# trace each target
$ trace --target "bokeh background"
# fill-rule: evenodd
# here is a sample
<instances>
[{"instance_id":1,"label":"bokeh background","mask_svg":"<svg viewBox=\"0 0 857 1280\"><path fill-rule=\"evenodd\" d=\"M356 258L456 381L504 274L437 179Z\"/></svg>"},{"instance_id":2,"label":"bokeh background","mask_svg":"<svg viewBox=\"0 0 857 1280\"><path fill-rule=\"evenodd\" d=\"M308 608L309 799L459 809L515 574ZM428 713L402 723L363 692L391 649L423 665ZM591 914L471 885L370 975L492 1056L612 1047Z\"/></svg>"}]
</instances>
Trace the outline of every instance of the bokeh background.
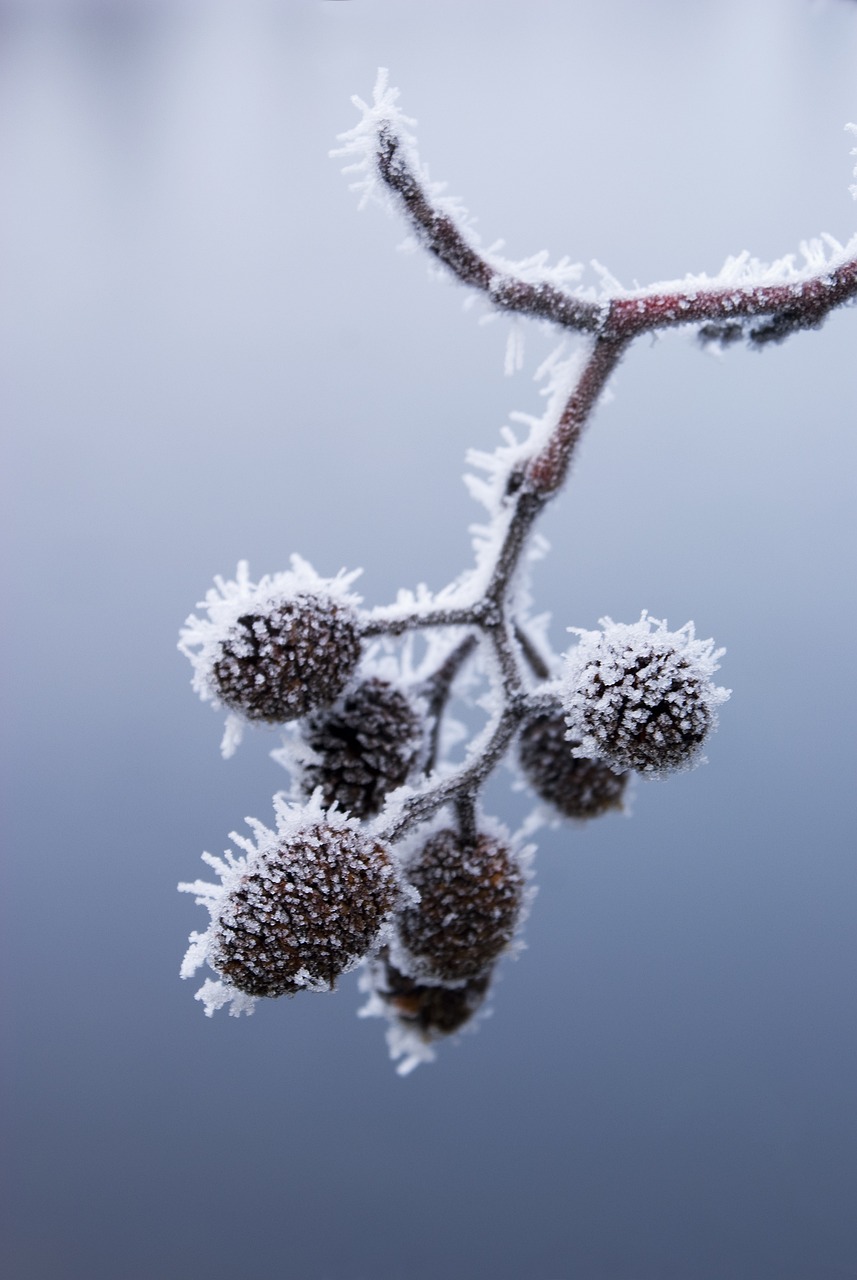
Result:
<instances>
[{"instance_id":1,"label":"bokeh background","mask_svg":"<svg viewBox=\"0 0 857 1280\"><path fill-rule=\"evenodd\" d=\"M632 817L539 833L538 893L521 958L504 964L489 1020L404 1081L389 1066L380 1022L358 1020L355 977L336 994L262 1004L252 1019L206 1018L177 971L188 933L206 918L174 885L202 873L201 850L220 852L246 813L266 820L285 775L267 756L278 735L254 732L230 763L219 759L220 718L194 698L175 634L216 573L276 571L297 550L325 574L360 565L369 604L422 580L437 588L471 562L467 526L480 515L459 480L466 447L492 448L510 410L541 411L533 373L553 339L527 324L524 371L503 377L507 320L479 326L460 289L431 277L421 256L396 254L404 230L375 208L361 213L329 151L384 64L419 126L422 154L514 257L541 250L604 263L626 285L718 268L729 252L775 258L825 229L844 241L855 227L848 120L857 120L857 6L841 0L529 0L241 0L4 1L0 6L4 656L3 1072L4 1273L11 1280L212 1280L260 1274L304 1280L846 1280L857 1267L855 1069L854 635L855 311L773 350L710 356L681 334L635 345L586 438L571 486L543 523L554 550L537 568L533 590L561 648L565 627L653 612L728 647L721 678L735 690L702 770L636 790ZM489 809L514 826L531 805L504 769L490 787Z\"/></svg>"}]
</instances>

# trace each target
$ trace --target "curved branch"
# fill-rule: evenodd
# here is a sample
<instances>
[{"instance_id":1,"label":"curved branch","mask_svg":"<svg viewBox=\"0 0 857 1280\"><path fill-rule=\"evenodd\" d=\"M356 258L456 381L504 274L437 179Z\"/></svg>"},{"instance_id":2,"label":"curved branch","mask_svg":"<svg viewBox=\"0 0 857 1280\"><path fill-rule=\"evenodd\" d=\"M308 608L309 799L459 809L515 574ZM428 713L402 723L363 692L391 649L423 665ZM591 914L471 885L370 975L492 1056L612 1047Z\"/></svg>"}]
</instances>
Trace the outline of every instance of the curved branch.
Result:
<instances>
[{"instance_id":1,"label":"curved branch","mask_svg":"<svg viewBox=\"0 0 857 1280\"><path fill-rule=\"evenodd\" d=\"M493 262L470 243L452 213L436 203L408 153L408 146L387 118L376 127L375 165L382 182L396 198L419 242L461 282L484 293L496 309L548 321L564 329L626 342L646 332L699 323L701 340L727 344L745 336L755 346L781 341L795 332L819 327L830 311L857 297L857 255L823 266L813 275L771 283L753 283L701 286L692 284L650 288L596 302L569 293L547 280L529 281L516 274L512 264Z\"/></svg>"},{"instance_id":2,"label":"curved branch","mask_svg":"<svg viewBox=\"0 0 857 1280\"><path fill-rule=\"evenodd\" d=\"M440 261L464 284L485 292L496 309L548 320L562 327L584 332L596 332L602 322L603 309L600 305L568 294L546 281L534 283L523 280L491 263L469 244L452 216L436 206L408 159L404 145L388 121L378 127L376 159L377 170L383 182L396 197L412 228L422 245Z\"/></svg>"}]
</instances>

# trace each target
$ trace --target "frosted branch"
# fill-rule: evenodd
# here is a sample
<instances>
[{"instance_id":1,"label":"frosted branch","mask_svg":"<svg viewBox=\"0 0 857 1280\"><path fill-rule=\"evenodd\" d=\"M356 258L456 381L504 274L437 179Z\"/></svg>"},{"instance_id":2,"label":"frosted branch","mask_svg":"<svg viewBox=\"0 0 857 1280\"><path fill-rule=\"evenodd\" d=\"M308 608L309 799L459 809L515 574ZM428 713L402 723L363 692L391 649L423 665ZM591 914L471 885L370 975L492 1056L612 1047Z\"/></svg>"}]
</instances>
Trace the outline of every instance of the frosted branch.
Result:
<instances>
[{"instance_id":1,"label":"frosted branch","mask_svg":"<svg viewBox=\"0 0 857 1280\"><path fill-rule=\"evenodd\" d=\"M243 562L233 582L219 579L182 630L180 647L190 660L199 697L228 709L225 753L235 749L243 722L289 723L294 734L274 756L292 770L292 799L275 796L276 832L250 819L254 840L232 836L243 856L205 857L221 882L182 884L212 916L208 930L192 934L182 976L206 964L217 974L197 993L207 1011L250 1012L257 997L333 988L338 975L367 960L368 1011L390 1019L389 1044L405 1070L433 1056L429 1042L465 1023L481 1005L497 958L511 947L527 901L525 853L477 803L487 779L513 745L526 783L559 816L583 821L620 807L629 771L652 779L695 766L729 691L713 684L722 651L696 636L691 622L675 631L644 611L634 624L602 618L597 632L570 627L579 636L559 667L530 618L526 565L544 549L535 524L567 480L575 450L617 365L635 337L692 324L703 342L767 344L819 326L830 312L857 297L857 236L844 247L828 236L802 245L800 262L790 255L767 267L743 253L719 272L628 291L598 263L599 293L579 288L580 267L566 260L551 268L542 255L514 264L485 249L461 205L430 180L397 95L381 72L370 105L355 99L362 118L342 139L360 194L399 209L421 246L460 282L485 297L493 308L555 325L564 339L538 372L546 404L541 417L512 416L525 430L521 439L507 426L495 451L468 453L468 489L488 512L473 533L474 564L438 592L401 590L395 602L368 610L350 589L354 575L323 578L296 556L291 571L252 581ZM465 732L448 714L455 686L466 682L486 720L454 765L448 748ZM568 330L583 336L569 353Z\"/></svg>"},{"instance_id":2,"label":"frosted branch","mask_svg":"<svg viewBox=\"0 0 857 1280\"><path fill-rule=\"evenodd\" d=\"M566 259L551 269L543 253L516 264L481 249L479 239L460 204L443 195L443 186L431 183L418 157L410 120L396 108L397 91L388 89L386 72L380 72L372 108L355 98L364 115L358 127L341 136L346 145L334 154L360 154L362 160L352 168L365 172L359 187L365 196L374 192L371 170L405 218L419 243L463 284L484 294L494 309L550 322L560 328L623 343L641 334L684 325L701 325L700 339L728 344L743 337L756 347L783 340L797 331L818 328L830 312L857 297L857 235L844 247L827 234L800 246L803 263L797 266L791 254L767 266L744 253L728 260L717 277L700 276L625 292L605 268L594 262L601 284L599 301L566 286L577 281L581 268Z\"/></svg>"}]
</instances>

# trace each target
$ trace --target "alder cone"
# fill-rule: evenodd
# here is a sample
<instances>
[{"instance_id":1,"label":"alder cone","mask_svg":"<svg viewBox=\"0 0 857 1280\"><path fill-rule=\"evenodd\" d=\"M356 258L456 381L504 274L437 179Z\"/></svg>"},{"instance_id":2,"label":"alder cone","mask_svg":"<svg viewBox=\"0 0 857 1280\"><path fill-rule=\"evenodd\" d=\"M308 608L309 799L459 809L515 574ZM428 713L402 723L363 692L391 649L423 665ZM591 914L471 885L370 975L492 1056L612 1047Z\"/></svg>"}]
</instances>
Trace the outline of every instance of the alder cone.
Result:
<instances>
[{"instance_id":1,"label":"alder cone","mask_svg":"<svg viewBox=\"0 0 857 1280\"><path fill-rule=\"evenodd\" d=\"M303 988L332 988L338 977L369 952L399 901L399 878L386 847L350 827L335 828L321 822L257 855L238 884L227 896L213 922L210 963L234 988L254 997L274 997L293 994Z\"/></svg>"},{"instance_id":2,"label":"alder cone","mask_svg":"<svg viewBox=\"0 0 857 1280\"><path fill-rule=\"evenodd\" d=\"M468 1022L483 1004L490 982L490 972L454 985L430 984L422 983L400 972L386 957L383 961L383 975L376 989L392 1014L402 1023L417 1030L426 1041L453 1034Z\"/></svg>"},{"instance_id":3,"label":"alder cone","mask_svg":"<svg viewBox=\"0 0 857 1280\"><path fill-rule=\"evenodd\" d=\"M633 769L643 774L654 773L663 774L683 769L697 757L714 719L708 696L709 682L702 680L693 670L690 662L681 654L655 653L625 655L624 678L620 687L606 684L596 666L588 671L588 697L579 711L579 724L584 734L600 744L604 755L615 769Z\"/></svg>"},{"instance_id":4,"label":"alder cone","mask_svg":"<svg viewBox=\"0 0 857 1280\"><path fill-rule=\"evenodd\" d=\"M565 718L561 712L540 715L524 726L519 739L519 760L524 774L537 793L567 817L574 819L589 819L597 817L613 809L620 809L627 778L599 760L577 758L571 753L579 743L568 741Z\"/></svg>"},{"instance_id":5,"label":"alder cone","mask_svg":"<svg viewBox=\"0 0 857 1280\"><path fill-rule=\"evenodd\" d=\"M275 602L262 610L241 615L222 642L212 669L212 685L223 705L252 721L280 723L300 718L318 706L329 704L341 693L353 673L360 656L360 641L356 618L351 608L321 595L301 594Z\"/></svg>"},{"instance_id":6,"label":"alder cone","mask_svg":"<svg viewBox=\"0 0 857 1280\"><path fill-rule=\"evenodd\" d=\"M328 711L312 713L302 728L303 738L317 756L319 761L302 764L301 787L308 796L320 785L325 806L330 807L335 801L340 808L364 820L379 812L388 793L403 784L417 761L422 744L422 721L405 694L387 682L377 678L371 678L359 684Z\"/></svg>"},{"instance_id":7,"label":"alder cone","mask_svg":"<svg viewBox=\"0 0 857 1280\"><path fill-rule=\"evenodd\" d=\"M713 685L712 678L724 650L715 650L712 640L696 640L692 622L673 632L644 611L636 624L623 624L606 617L600 620L602 631L579 631L579 643L567 654L560 697L566 717L569 739L577 742L576 755L602 760L618 772L634 769L645 777L655 778L695 766L701 758L701 748L708 734L717 726L717 707L729 697L729 690Z\"/></svg>"},{"instance_id":8,"label":"alder cone","mask_svg":"<svg viewBox=\"0 0 857 1280\"><path fill-rule=\"evenodd\" d=\"M420 905L406 908L399 917L399 935L413 961L413 976L450 983L466 981L485 974L512 939L523 900L524 879L516 859L495 837L480 834L474 843L464 843L454 830L442 830L428 840L421 853L406 869L407 878L420 894Z\"/></svg>"}]
</instances>

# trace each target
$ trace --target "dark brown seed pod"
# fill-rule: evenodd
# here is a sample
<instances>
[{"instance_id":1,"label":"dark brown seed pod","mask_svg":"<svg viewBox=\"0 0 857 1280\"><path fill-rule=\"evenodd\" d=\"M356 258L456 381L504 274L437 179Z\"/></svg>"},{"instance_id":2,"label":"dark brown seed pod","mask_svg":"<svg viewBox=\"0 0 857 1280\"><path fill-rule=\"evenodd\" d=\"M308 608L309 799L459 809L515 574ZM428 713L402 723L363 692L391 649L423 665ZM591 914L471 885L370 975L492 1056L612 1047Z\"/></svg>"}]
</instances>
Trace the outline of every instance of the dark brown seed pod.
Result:
<instances>
[{"instance_id":1,"label":"dark brown seed pod","mask_svg":"<svg viewBox=\"0 0 857 1280\"><path fill-rule=\"evenodd\" d=\"M579 631L579 644L567 655L561 695L570 741L577 743L576 752L608 763L617 773L632 768L646 777L659 777L694 766L700 759L702 744L717 722L717 708L728 696L728 690L715 686L711 678L723 650L714 651L712 640L697 641L691 622L675 632L668 631L665 622L652 619L644 612L637 624L618 624L607 618L601 619L602 632Z\"/></svg>"},{"instance_id":2,"label":"dark brown seed pod","mask_svg":"<svg viewBox=\"0 0 857 1280\"><path fill-rule=\"evenodd\" d=\"M616 768L632 768L642 773L665 774L682 768L697 756L711 726L712 715L703 695L705 690L683 659L659 654L628 655L625 662L622 691L618 693L604 683L596 667L588 671L589 701L581 717L581 728L585 734L599 741Z\"/></svg>"},{"instance_id":3,"label":"dark brown seed pod","mask_svg":"<svg viewBox=\"0 0 857 1280\"><path fill-rule=\"evenodd\" d=\"M225 706L252 721L281 723L302 717L315 708L329 704L343 691L360 658L360 641L356 618L349 606L319 594L300 594L268 603L262 610L241 615L221 642L219 652L212 666L211 683L215 695Z\"/></svg>"},{"instance_id":4,"label":"dark brown seed pod","mask_svg":"<svg viewBox=\"0 0 857 1280\"><path fill-rule=\"evenodd\" d=\"M245 871L218 905L212 921L207 961L233 988L253 997L292 995L302 988L332 988L338 977L368 953L398 904L401 891L398 874L386 847L349 825L336 827L321 821L250 857Z\"/></svg>"},{"instance_id":5,"label":"dark brown seed pod","mask_svg":"<svg viewBox=\"0 0 857 1280\"><path fill-rule=\"evenodd\" d=\"M578 744L567 740L567 728L563 712L559 709L554 713L546 713L535 718L524 726L519 737L519 760L525 776L536 792L565 816L574 819L591 819L614 809L620 809L628 774L619 774L601 761L577 758L571 753Z\"/></svg>"},{"instance_id":6,"label":"dark brown seed pod","mask_svg":"<svg viewBox=\"0 0 857 1280\"><path fill-rule=\"evenodd\" d=\"M301 764L300 786L308 796L320 785L325 806L337 803L341 809L363 819L379 813L387 794L404 783L418 759L423 743L423 722L406 695L385 680L370 678L358 684L328 710L312 713L302 727L302 736L318 759Z\"/></svg>"},{"instance_id":7,"label":"dark brown seed pod","mask_svg":"<svg viewBox=\"0 0 857 1280\"><path fill-rule=\"evenodd\" d=\"M466 1024L483 1004L490 982L490 972L455 985L425 984L402 973L392 964L386 955L378 960L382 968L375 982L374 989L386 1005L388 1012L403 1024L417 1031L423 1039L428 1041L453 1034Z\"/></svg>"},{"instance_id":8,"label":"dark brown seed pod","mask_svg":"<svg viewBox=\"0 0 857 1280\"><path fill-rule=\"evenodd\" d=\"M415 860L406 869L407 880L420 892L420 905L406 907L399 918L399 935L413 963L407 965L415 977L454 983L485 975L512 939L523 901L524 879L516 857L495 838L484 834L468 844L453 830L443 830L431 837Z\"/></svg>"}]
</instances>

